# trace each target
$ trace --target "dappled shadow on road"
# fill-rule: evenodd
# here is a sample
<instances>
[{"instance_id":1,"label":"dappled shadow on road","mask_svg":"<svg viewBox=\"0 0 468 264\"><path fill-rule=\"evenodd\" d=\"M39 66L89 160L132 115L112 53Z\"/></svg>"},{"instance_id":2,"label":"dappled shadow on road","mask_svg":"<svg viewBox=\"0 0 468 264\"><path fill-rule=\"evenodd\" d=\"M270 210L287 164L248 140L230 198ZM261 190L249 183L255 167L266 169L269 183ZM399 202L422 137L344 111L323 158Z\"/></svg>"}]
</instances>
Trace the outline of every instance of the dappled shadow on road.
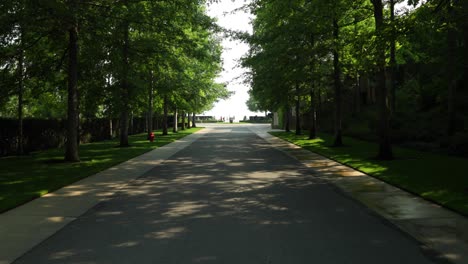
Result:
<instances>
[{"instance_id":1,"label":"dappled shadow on road","mask_svg":"<svg viewBox=\"0 0 468 264\"><path fill-rule=\"evenodd\" d=\"M413 249L409 241L403 241L386 226L378 225L379 220L361 210L360 206L343 197L318 178L310 177L315 173L287 155L272 148L263 140L238 128L233 128L228 131L208 134L121 190L113 199L101 203L33 251L19 259L18 263L33 261L37 263L291 263L312 263L307 260L314 256L322 263L356 263L398 263L402 255L412 263L425 263L417 259L411 262L412 255L405 252L396 255L389 249L398 241L408 251ZM367 223L358 226L355 221ZM229 132L237 134L232 137Z\"/></svg>"}]
</instances>

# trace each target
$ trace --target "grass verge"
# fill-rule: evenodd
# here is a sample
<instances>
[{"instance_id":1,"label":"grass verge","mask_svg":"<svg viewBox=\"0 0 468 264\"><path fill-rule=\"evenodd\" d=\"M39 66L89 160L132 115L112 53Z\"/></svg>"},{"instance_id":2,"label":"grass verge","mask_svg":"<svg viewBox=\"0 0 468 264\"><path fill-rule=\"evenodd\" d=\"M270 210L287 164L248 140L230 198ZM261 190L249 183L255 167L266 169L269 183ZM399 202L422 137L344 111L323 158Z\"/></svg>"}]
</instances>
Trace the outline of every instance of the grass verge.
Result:
<instances>
[{"instance_id":1,"label":"grass verge","mask_svg":"<svg viewBox=\"0 0 468 264\"><path fill-rule=\"evenodd\" d=\"M36 198L106 169L149 151L170 143L197 131L202 128L190 128L192 129L182 130L177 133L170 133L166 136L162 136L157 132L155 142L149 142L146 138L146 134L141 134L129 136L129 142L131 146L126 148L117 148L118 143L117 139L80 145L80 156L81 162L77 163L67 163L63 162L64 149L54 149L43 151L33 153L27 156L13 156L0 159L0 213L15 207Z\"/></svg>"},{"instance_id":2,"label":"grass verge","mask_svg":"<svg viewBox=\"0 0 468 264\"><path fill-rule=\"evenodd\" d=\"M396 147L393 149L396 159L391 161L374 160L378 148L377 144L347 137L343 137L344 147L331 147L333 140L332 135L320 134L318 139L308 140L308 135L301 135L297 136L293 133L279 132L271 132L271 134L295 144L303 148L327 157L394 185L468 216L468 179L467 175L468 167L468 160L464 158L445 156Z\"/></svg>"}]
</instances>

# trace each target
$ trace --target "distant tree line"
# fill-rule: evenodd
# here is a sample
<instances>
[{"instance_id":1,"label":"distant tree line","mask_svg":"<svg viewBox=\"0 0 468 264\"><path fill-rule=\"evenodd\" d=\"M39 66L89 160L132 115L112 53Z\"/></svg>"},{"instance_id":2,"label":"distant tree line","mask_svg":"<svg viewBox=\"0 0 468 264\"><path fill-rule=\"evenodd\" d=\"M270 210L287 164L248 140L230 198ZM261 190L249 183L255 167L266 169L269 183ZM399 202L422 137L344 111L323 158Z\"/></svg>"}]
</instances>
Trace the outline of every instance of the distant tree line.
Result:
<instances>
[{"instance_id":1,"label":"distant tree line","mask_svg":"<svg viewBox=\"0 0 468 264\"><path fill-rule=\"evenodd\" d=\"M428 142L468 155L468 89L467 72L468 50L468 1L454 0L407 1L397 0L302 0L280 1L255 0L245 6L256 16L253 22L253 34L238 32L237 36L250 44L249 54L243 58L242 65L248 69L247 82L251 84L250 97L248 105L251 110L284 112L284 126L288 131L292 108L296 110L296 133L302 133L301 129L306 122L311 140L317 136L317 127L328 131L332 126L335 146L343 146L342 133L373 139L379 142L378 159L393 159L392 142L399 141ZM301 120L301 116L307 116L307 120ZM374 131L376 136L370 136Z\"/></svg>"}]
</instances>

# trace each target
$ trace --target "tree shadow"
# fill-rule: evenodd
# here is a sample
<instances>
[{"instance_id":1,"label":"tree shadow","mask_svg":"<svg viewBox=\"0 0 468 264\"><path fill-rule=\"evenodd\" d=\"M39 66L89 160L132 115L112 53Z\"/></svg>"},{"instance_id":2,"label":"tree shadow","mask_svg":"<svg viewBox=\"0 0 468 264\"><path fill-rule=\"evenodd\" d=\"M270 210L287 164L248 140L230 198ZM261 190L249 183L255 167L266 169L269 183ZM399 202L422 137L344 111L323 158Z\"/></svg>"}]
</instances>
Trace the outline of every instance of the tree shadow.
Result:
<instances>
[{"instance_id":1,"label":"tree shadow","mask_svg":"<svg viewBox=\"0 0 468 264\"><path fill-rule=\"evenodd\" d=\"M320 179L313 177L315 171L306 167L286 154L272 148L267 142L251 134L238 133L235 137L225 133L210 133L124 187L110 199L100 203L68 226L19 259L17 263L80 263L84 262L103 263L266 263L271 259L278 263L308 263L315 258L321 263L398 263L402 256L411 263L426 263L408 252L415 249L415 245L387 226L379 224L380 220L370 214L364 213L360 205L348 199ZM395 253L395 245L403 252Z\"/></svg>"}]
</instances>

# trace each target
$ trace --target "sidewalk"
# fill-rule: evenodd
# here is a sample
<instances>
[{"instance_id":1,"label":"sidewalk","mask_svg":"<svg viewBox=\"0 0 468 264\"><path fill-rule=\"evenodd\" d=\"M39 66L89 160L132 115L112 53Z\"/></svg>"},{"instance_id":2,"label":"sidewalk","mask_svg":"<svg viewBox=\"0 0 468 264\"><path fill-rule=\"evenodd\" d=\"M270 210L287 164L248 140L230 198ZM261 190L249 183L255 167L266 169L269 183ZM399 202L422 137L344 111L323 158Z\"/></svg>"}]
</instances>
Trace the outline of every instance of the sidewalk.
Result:
<instances>
[{"instance_id":1,"label":"sidewalk","mask_svg":"<svg viewBox=\"0 0 468 264\"><path fill-rule=\"evenodd\" d=\"M0 215L0 236L1 240L0 247L0 264L7 264L12 262L74 220L97 204L109 198L120 189L130 182L164 161L171 156L183 149L202 136L207 131L201 130L177 141L134 158L70 185L4 213Z\"/></svg>"},{"instance_id":2,"label":"sidewalk","mask_svg":"<svg viewBox=\"0 0 468 264\"><path fill-rule=\"evenodd\" d=\"M250 127L251 130L278 149L301 161L304 165L316 171L316 176L336 186L347 194L422 243L430 250L438 252L447 259L456 264L468 264L468 219L465 217L386 183L327 158L311 152L293 144L268 134L266 127Z\"/></svg>"}]
</instances>

